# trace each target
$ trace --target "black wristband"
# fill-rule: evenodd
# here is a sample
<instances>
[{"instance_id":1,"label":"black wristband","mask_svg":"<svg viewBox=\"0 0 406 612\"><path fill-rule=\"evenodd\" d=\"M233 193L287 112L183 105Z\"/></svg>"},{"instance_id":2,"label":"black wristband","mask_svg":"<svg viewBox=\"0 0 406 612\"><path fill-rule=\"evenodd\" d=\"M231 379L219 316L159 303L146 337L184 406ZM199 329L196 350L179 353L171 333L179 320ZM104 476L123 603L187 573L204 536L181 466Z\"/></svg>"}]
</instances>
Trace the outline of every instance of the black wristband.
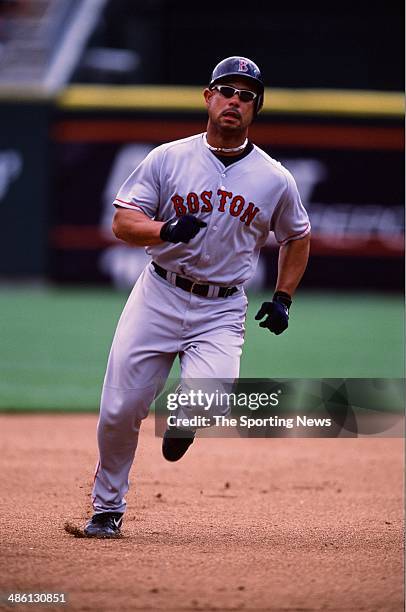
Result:
<instances>
[{"instance_id":1,"label":"black wristband","mask_svg":"<svg viewBox=\"0 0 406 612\"><path fill-rule=\"evenodd\" d=\"M273 296L273 301L275 302L279 302L286 306L286 307L289 311L289 309L292 303L292 299L290 295L288 293L281 291L276 291Z\"/></svg>"}]
</instances>

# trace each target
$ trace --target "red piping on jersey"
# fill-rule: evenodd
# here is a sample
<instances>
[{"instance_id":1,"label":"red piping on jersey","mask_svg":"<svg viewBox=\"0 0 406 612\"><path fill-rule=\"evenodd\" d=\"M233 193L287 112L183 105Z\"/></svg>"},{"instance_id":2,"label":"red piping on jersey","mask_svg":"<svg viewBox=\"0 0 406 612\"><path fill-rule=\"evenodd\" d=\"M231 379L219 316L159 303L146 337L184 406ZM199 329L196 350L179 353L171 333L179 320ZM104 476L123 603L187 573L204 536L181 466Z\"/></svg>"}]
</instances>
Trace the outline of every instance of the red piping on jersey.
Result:
<instances>
[{"instance_id":1,"label":"red piping on jersey","mask_svg":"<svg viewBox=\"0 0 406 612\"><path fill-rule=\"evenodd\" d=\"M294 239L296 237L302 236L304 237L308 232L310 228L310 223L308 223L305 229L301 232L288 236L287 238L280 242L278 240L278 243L282 245L289 241L290 240Z\"/></svg>"},{"instance_id":2,"label":"red piping on jersey","mask_svg":"<svg viewBox=\"0 0 406 612\"><path fill-rule=\"evenodd\" d=\"M138 205L131 202L129 202L122 200L118 198L117 198L113 201L115 202L119 202L125 204L130 205L136 208L137 208L143 212L144 212L142 208Z\"/></svg>"}]
</instances>

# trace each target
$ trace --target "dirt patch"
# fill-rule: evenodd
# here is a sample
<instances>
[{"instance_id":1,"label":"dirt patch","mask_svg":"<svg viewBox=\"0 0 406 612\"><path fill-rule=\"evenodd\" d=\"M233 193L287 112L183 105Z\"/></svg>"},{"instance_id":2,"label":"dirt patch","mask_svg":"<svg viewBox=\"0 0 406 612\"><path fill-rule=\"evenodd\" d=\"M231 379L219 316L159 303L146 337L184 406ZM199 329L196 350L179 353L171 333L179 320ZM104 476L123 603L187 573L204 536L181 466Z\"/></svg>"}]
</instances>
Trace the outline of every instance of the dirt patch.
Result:
<instances>
[{"instance_id":1,"label":"dirt patch","mask_svg":"<svg viewBox=\"0 0 406 612\"><path fill-rule=\"evenodd\" d=\"M19 416L1 415L0 419L2 500L0 575L0 593L21 592L67 593L68 605L24 605L17 609L121 611L140 610L293 610L398 611L403 610L403 439L198 439L179 463L171 464L162 459L159 439L155 437L152 416L144 424L134 467L122 539L111 541L73 537L91 514L90 493L96 456L95 415ZM66 523L74 534L65 531Z\"/></svg>"}]
</instances>

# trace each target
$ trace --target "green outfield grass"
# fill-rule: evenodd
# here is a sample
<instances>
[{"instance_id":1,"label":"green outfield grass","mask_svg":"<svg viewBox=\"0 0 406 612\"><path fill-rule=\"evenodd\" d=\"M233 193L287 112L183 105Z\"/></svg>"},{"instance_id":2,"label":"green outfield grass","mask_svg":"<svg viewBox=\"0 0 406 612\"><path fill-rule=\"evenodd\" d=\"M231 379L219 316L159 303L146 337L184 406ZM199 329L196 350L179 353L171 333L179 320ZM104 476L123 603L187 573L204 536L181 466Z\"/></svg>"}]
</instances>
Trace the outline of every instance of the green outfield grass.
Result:
<instances>
[{"instance_id":1,"label":"green outfield grass","mask_svg":"<svg viewBox=\"0 0 406 612\"><path fill-rule=\"evenodd\" d=\"M115 326L127 296L110 290L92 289L17 289L1 288L0 293L0 409L44 409L89 410L97 409L106 361ZM246 339L241 367L241 377L253 378L392 377L404 377L403 354L403 298L399 296L384 296L377 294L323 294L302 292L298 294L291 311L291 323L288 331L278 337L259 327L253 318L261 302L270 296L251 295L246 328Z\"/></svg>"}]
</instances>

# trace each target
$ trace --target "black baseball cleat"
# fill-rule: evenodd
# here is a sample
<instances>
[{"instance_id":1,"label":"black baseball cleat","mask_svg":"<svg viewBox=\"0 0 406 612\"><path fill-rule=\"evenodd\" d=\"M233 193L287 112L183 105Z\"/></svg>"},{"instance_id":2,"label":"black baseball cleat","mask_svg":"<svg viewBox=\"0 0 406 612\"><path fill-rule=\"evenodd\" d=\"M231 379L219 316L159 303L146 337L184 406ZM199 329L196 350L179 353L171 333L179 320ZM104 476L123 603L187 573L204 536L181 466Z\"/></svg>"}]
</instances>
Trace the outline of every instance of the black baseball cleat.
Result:
<instances>
[{"instance_id":1,"label":"black baseball cleat","mask_svg":"<svg viewBox=\"0 0 406 612\"><path fill-rule=\"evenodd\" d=\"M116 538L121 537L121 531L120 531L123 519L123 514L116 512L106 512L102 513L94 514L92 518L87 522L83 533L88 537L103 538Z\"/></svg>"},{"instance_id":2,"label":"black baseball cleat","mask_svg":"<svg viewBox=\"0 0 406 612\"><path fill-rule=\"evenodd\" d=\"M171 427L165 431L162 444L162 453L165 459L172 462L178 461L185 454L189 447L194 442L195 432L182 430L175 427Z\"/></svg>"}]
</instances>

